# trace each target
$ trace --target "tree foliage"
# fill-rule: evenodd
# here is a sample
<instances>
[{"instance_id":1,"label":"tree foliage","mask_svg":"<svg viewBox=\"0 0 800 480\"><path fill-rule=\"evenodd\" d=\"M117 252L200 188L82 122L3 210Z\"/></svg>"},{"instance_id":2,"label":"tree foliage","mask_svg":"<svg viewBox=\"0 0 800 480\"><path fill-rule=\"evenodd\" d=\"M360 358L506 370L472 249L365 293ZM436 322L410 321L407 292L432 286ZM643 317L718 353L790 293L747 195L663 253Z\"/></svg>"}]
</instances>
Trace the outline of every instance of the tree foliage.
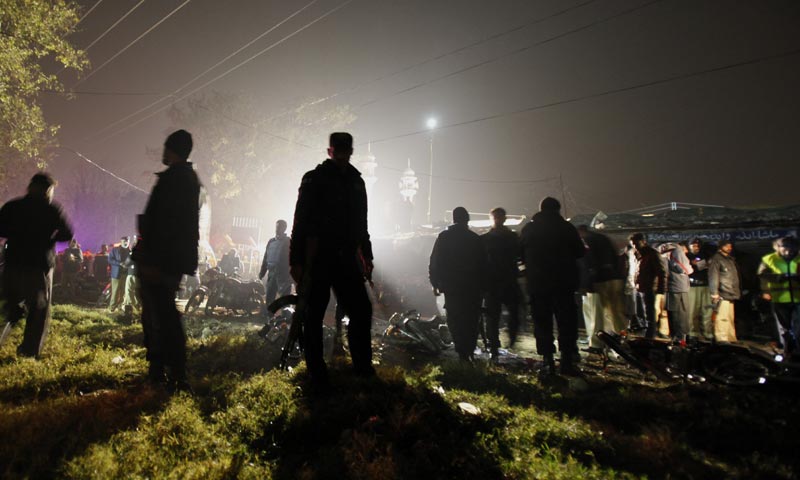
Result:
<instances>
[{"instance_id":1,"label":"tree foliage","mask_svg":"<svg viewBox=\"0 0 800 480\"><path fill-rule=\"evenodd\" d=\"M87 65L86 54L69 43L67 37L79 21L74 3L63 0L0 0L0 157L0 181L7 179L5 175L13 170L11 163L34 160L43 168L46 159L45 149L54 144L58 126L47 123L38 99L42 92L62 92L64 89L55 72L57 66L81 70Z\"/></svg>"},{"instance_id":2,"label":"tree foliage","mask_svg":"<svg viewBox=\"0 0 800 480\"><path fill-rule=\"evenodd\" d=\"M329 132L344 129L356 119L349 106L312 104L287 110L280 114L260 108L260 99L250 96L214 92L208 95L176 105L168 113L176 128L185 128L191 132L195 142L192 158L211 197L215 214L247 215L253 213L252 205L275 206L276 201L294 197L302 174L324 159ZM291 214L282 210L280 215Z\"/></svg>"}]
</instances>

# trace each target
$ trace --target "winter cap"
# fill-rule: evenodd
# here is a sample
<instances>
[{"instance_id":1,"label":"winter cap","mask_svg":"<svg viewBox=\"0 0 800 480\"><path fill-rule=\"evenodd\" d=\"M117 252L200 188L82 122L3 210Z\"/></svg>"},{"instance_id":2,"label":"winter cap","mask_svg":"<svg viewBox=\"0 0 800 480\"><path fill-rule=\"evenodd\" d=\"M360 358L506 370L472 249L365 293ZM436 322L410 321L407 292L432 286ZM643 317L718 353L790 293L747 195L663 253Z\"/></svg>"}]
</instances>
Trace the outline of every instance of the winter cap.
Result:
<instances>
[{"instance_id":1,"label":"winter cap","mask_svg":"<svg viewBox=\"0 0 800 480\"><path fill-rule=\"evenodd\" d=\"M344 132L335 132L330 134L329 141L329 146L333 148L336 151L348 151L353 149L353 138L351 134Z\"/></svg>"},{"instance_id":2,"label":"winter cap","mask_svg":"<svg viewBox=\"0 0 800 480\"><path fill-rule=\"evenodd\" d=\"M560 202L556 199L552 197L545 197L540 203L540 211L560 211L561 206Z\"/></svg>"},{"instance_id":3,"label":"winter cap","mask_svg":"<svg viewBox=\"0 0 800 480\"><path fill-rule=\"evenodd\" d=\"M453 217L453 222L457 224L465 224L469 222L470 217L468 211L463 207L458 206L454 209L452 213Z\"/></svg>"},{"instance_id":4,"label":"winter cap","mask_svg":"<svg viewBox=\"0 0 800 480\"><path fill-rule=\"evenodd\" d=\"M46 190L55 185L57 183L50 174L46 172L40 172L33 175L30 181L29 187L33 186L37 186L42 188Z\"/></svg>"},{"instance_id":5,"label":"winter cap","mask_svg":"<svg viewBox=\"0 0 800 480\"><path fill-rule=\"evenodd\" d=\"M165 147L185 160L188 158L193 146L192 135L188 132L181 129L170 134L165 141Z\"/></svg>"}]
</instances>

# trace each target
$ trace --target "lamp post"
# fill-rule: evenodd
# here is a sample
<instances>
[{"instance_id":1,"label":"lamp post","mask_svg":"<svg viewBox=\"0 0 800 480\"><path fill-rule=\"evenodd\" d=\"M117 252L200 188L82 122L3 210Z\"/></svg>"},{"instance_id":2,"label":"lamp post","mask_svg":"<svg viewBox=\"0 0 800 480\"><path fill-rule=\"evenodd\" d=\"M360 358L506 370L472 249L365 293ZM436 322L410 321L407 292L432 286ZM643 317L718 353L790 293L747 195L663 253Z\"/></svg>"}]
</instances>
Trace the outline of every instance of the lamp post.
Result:
<instances>
[{"instance_id":1,"label":"lamp post","mask_svg":"<svg viewBox=\"0 0 800 480\"><path fill-rule=\"evenodd\" d=\"M427 223L432 225L431 216L432 195L433 175L433 153L434 131L438 124L437 118L429 117L426 123L427 128L430 130L430 157L429 180L427 214Z\"/></svg>"}]
</instances>

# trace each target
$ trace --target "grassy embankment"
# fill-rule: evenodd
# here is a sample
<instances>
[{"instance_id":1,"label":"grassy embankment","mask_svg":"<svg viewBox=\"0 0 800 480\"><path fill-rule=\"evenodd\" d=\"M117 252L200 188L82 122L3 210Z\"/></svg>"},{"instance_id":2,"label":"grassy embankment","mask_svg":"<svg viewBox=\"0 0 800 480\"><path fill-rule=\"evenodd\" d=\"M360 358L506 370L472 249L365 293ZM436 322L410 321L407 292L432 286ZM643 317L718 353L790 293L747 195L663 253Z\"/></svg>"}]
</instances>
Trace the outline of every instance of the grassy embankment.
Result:
<instances>
[{"instance_id":1,"label":"grassy embankment","mask_svg":"<svg viewBox=\"0 0 800 480\"><path fill-rule=\"evenodd\" d=\"M713 387L658 386L643 381L635 374L608 376L589 365L588 388L576 389L561 381L541 383L530 372L484 367L469 368L447 363L411 371L382 364L377 380L354 380L343 364L332 367L333 393L324 397L309 396L302 367L290 374L264 370L275 362L276 353L243 325L209 320L191 320L190 367L195 396L169 395L142 382L146 368L140 328L95 311L56 306L50 335L42 360L17 359L13 353L21 334L18 327L0 351L0 475L4 478L30 477L121 478L439 478L626 478L630 477L715 478L794 478L797 464L799 411L794 395ZM481 410L477 415L463 412L458 403L467 401Z\"/></svg>"}]
</instances>

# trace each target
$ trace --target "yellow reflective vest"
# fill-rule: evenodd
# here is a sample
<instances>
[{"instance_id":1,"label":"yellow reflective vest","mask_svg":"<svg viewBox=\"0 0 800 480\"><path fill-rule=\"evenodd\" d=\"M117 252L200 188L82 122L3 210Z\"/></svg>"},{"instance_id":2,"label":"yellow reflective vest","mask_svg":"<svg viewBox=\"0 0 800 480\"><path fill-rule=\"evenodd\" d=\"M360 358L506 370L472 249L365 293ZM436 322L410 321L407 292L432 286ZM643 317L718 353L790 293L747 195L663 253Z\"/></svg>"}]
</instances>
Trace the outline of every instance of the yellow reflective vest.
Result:
<instances>
[{"instance_id":1,"label":"yellow reflective vest","mask_svg":"<svg viewBox=\"0 0 800 480\"><path fill-rule=\"evenodd\" d=\"M788 261L776 253L772 253L763 257L759 272L762 292L771 294L773 303L800 303L800 279L798 276L798 268L800 265L800 255Z\"/></svg>"}]
</instances>

